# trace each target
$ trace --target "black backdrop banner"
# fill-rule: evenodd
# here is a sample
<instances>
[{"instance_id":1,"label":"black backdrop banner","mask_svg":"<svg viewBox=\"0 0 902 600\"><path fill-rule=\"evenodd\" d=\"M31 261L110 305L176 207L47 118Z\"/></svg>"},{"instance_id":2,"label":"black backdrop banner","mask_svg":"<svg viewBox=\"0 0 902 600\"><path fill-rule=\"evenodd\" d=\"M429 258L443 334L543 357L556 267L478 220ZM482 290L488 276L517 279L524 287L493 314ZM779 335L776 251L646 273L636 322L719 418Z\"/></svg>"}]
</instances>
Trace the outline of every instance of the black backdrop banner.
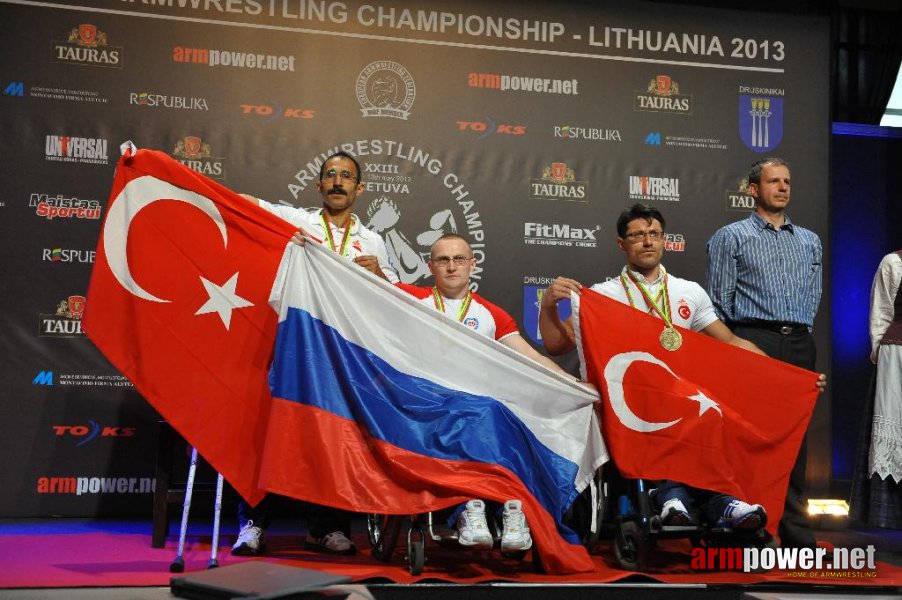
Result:
<instances>
[{"instance_id":1,"label":"black backdrop banner","mask_svg":"<svg viewBox=\"0 0 902 600\"><path fill-rule=\"evenodd\" d=\"M468 235L478 261L472 287L512 313L528 339L541 348L536 319L542 291L559 274L590 284L616 276L623 264L613 225L621 209L639 200L659 206L667 219L666 266L676 275L704 282L705 242L719 226L746 217L753 205L745 192L747 167L762 156L780 155L791 163L795 194L790 216L828 241L828 23L818 19L629 2L486 3L471 1L366 3L293 0L76 0L66 3L0 0L2 179L0 183L4 294L0 296L3 354L0 408L3 420L0 515L11 516L148 514L152 489L157 415L103 358L79 329L90 271L121 141L163 151L236 191L298 206L319 205L314 184L322 158L337 147L354 153L362 163L366 193L359 197L355 212L386 240L404 282L425 283L429 245L444 231ZM822 358L830 356L830 305L824 297L815 330ZM813 460L829 461L829 439L815 434ZM561 363L574 368L574 355Z\"/></svg>"}]
</instances>

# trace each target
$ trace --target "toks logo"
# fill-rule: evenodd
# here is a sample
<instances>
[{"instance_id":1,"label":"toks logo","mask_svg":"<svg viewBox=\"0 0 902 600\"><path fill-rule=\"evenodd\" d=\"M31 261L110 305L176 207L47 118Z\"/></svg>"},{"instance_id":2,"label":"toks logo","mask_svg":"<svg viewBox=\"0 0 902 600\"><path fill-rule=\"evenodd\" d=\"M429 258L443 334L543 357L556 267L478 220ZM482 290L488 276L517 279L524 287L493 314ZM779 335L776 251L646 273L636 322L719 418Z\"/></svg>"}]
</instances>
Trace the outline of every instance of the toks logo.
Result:
<instances>
[{"instance_id":1,"label":"toks logo","mask_svg":"<svg viewBox=\"0 0 902 600\"><path fill-rule=\"evenodd\" d=\"M110 437L117 438L134 436L136 431L136 427L122 427L100 426L95 420L89 420L87 425L53 425L52 428L56 437L74 437L79 439L76 447L82 446L92 441L98 437Z\"/></svg>"},{"instance_id":2,"label":"toks logo","mask_svg":"<svg viewBox=\"0 0 902 600\"><path fill-rule=\"evenodd\" d=\"M497 124L489 117L485 117L487 122L482 122L456 121L459 131L471 131L481 133L477 139L483 139L492 134L519 135L526 134L526 125Z\"/></svg>"},{"instance_id":3,"label":"toks logo","mask_svg":"<svg viewBox=\"0 0 902 600\"><path fill-rule=\"evenodd\" d=\"M530 197L534 199L551 200L562 200L588 202L587 193L588 181L577 181L573 169L568 167L566 163L554 162L544 168L541 179L529 179Z\"/></svg>"},{"instance_id":4,"label":"toks logo","mask_svg":"<svg viewBox=\"0 0 902 600\"><path fill-rule=\"evenodd\" d=\"M288 108L284 108L277 104L274 106L266 105L244 104L240 104L243 115L255 115L264 118L264 123L270 123L277 120L284 119L289 119L293 120L302 119L314 119L316 111L312 109Z\"/></svg>"},{"instance_id":5,"label":"toks logo","mask_svg":"<svg viewBox=\"0 0 902 600\"><path fill-rule=\"evenodd\" d=\"M186 136L176 143L171 154L175 159L196 172L216 180L224 180L226 176L223 157L211 157L211 144L203 142L199 136Z\"/></svg>"},{"instance_id":6,"label":"toks logo","mask_svg":"<svg viewBox=\"0 0 902 600\"><path fill-rule=\"evenodd\" d=\"M680 95L679 84L666 75L659 75L650 80L645 91L635 90L635 99L634 110L650 112L668 112L678 114L692 114L692 95Z\"/></svg>"},{"instance_id":7,"label":"toks logo","mask_svg":"<svg viewBox=\"0 0 902 600\"><path fill-rule=\"evenodd\" d=\"M85 66L90 66L114 68L122 68L123 47L117 46L112 46L108 44L107 34L92 24L82 24L75 28L71 29L65 42L59 41L53 41L53 53L54 61Z\"/></svg>"}]
</instances>

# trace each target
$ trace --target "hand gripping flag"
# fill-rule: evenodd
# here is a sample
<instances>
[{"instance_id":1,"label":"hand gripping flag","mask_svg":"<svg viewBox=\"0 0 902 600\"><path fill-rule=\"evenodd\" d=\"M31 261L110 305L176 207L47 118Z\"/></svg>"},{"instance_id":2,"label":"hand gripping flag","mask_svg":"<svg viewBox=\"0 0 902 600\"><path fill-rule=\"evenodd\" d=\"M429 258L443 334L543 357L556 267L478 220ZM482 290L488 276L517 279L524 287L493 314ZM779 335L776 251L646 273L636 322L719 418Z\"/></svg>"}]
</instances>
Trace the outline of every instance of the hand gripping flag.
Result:
<instances>
[{"instance_id":1,"label":"hand gripping flag","mask_svg":"<svg viewBox=\"0 0 902 600\"><path fill-rule=\"evenodd\" d=\"M411 514L438 509L474 498L497 500L521 499L546 570L557 574L594 569L585 549L561 521L566 509L607 457L594 411L596 394L452 320L319 245L291 248L276 280L273 302L279 313L279 326L271 379L274 398L260 483L270 491L349 510L390 514Z\"/></svg>"},{"instance_id":2,"label":"hand gripping flag","mask_svg":"<svg viewBox=\"0 0 902 600\"><path fill-rule=\"evenodd\" d=\"M155 408L246 499L255 504L264 494L257 487L259 460L271 399L266 379L276 332L277 316L267 303L276 271L294 227L220 185L200 175L160 152L142 150L124 155L118 165L89 288L83 328L95 344Z\"/></svg>"},{"instance_id":3,"label":"hand gripping flag","mask_svg":"<svg viewBox=\"0 0 902 600\"><path fill-rule=\"evenodd\" d=\"M677 351L664 350L658 338L665 324L659 319L583 287L578 298L574 293L575 326L582 367L587 380L596 385L603 396L603 433L615 464L625 477L675 480L691 486L730 494L748 502L763 504L768 514L768 530L774 533L781 517L789 476L817 399L817 374L680 328L684 341Z\"/></svg>"}]
</instances>

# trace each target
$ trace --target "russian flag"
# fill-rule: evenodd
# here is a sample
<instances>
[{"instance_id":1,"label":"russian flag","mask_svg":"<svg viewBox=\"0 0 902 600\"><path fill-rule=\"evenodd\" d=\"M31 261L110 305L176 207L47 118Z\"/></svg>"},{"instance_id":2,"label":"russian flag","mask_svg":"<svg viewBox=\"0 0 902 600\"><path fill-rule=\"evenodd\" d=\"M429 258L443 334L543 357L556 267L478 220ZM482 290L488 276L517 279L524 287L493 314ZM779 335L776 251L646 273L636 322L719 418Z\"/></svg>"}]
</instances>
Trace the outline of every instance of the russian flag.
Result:
<instances>
[{"instance_id":1,"label":"russian flag","mask_svg":"<svg viewBox=\"0 0 902 600\"><path fill-rule=\"evenodd\" d=\"M593 570L586 548L561 521L566 510L608 458L593 405L598 397L588 389L459 324L318 244L290 247L277 274L270 302L280 316L270 381L274 399L266 438L260 486L269 491L353 511L389 514L412 514L435 510L474 498L497 500L521 499L546 570L551 574Z\"/></svg>"}]
</instances>

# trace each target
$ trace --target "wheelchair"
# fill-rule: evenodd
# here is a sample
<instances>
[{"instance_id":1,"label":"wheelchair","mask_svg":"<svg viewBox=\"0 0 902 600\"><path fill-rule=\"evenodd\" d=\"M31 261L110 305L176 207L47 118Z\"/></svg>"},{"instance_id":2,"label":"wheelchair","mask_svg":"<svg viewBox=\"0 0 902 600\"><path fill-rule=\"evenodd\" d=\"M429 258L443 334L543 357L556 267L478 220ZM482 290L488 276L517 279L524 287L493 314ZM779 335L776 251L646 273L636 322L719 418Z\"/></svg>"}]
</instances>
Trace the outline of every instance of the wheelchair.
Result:
<instances>
[{"instance_id":1,"label":"wheelchair","mask_svg":"<svg viewBox=\"0 0 902 600\"><path fill-rule=\"evenodd\" d=\"M438 545L459 547L457 530L430 513L405 516L397 515L367 514L367 531L373 557L382 562L390 562L406 524L406 562L408 571L413 575L419 575L423 572L426 561L426 544L427 538ZM582 542L591 552L598 542L601 529L604 504L600 486L602 474L600 469L594 474L593 483L574 501L563 522L578 534ZM544 572L535 539L531 550L501 553L507 558L522 560L531 552L532 570L537 573ZM493 515L487 514L488 523L494 539L494 548L500 548L501 527Z\"/></svg>"},{"instance_id":2,"label":"wheelchair","mask_svg":"<svg viewBox=\"0 0 902 600\"><path fill-rule=\"evenodd\" d=\"M776 542L763 525L755 529L735 529L719 527L704 523L699 525L663 525L661 518L654 506L650 495L654 488L643 479L631 480L622 478L613 465L609 462L610 479L620 479L615 483L607 481L609 489L616 490L616 504L609 502L614 533L614 553L621 569L642 572L647 569L649 557L660 539L688 539L694 548L709 548L776 547Z\"/></svg>"}]
</instances>

